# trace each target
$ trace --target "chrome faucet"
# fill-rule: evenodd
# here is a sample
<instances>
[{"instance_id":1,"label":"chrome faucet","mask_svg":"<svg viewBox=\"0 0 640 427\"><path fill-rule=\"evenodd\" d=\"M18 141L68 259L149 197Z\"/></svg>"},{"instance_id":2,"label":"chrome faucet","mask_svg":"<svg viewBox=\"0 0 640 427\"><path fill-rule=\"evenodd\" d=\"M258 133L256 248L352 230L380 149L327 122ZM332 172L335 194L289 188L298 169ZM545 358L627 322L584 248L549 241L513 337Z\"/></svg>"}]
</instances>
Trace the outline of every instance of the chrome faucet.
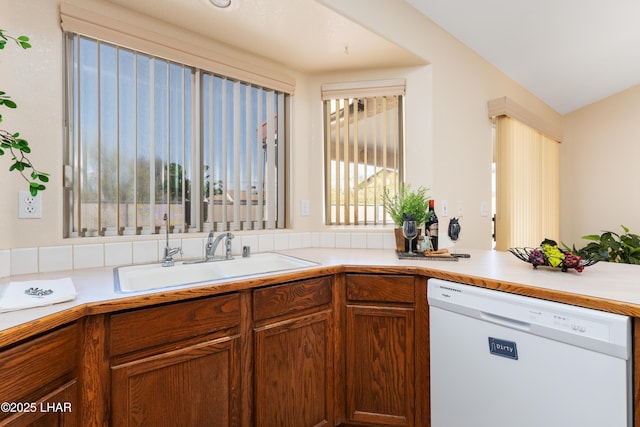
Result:
<instances>
[{"instance_id":1,"label":"chrome faucet","mask_svg":"<svg viewBox=\"0 0 640 427\"><path fill-rule=\"evenodd\" d=\"M162 260L162 267L170 267L174 265L173 256L179 253L183 253L181 247L171 248L169 245L169 226L167 214L165 212L163 219L165 223L166 233L166 244L164 250L164 256Z\"/></svg>"},{"instance_id":2,"label":"chrome faucet","mask_svg":"<svg viewBox=\"0 0 640 427\"><path fill-rule=\"evenodd\" d=\"M213 232L210 232L208 238L206 248L206 261L213 261L215 256L215 252L218 246L223 239L225 239L225 252L224 259L227 260L232 259L231 250L231 241L235 236L230 232L223 233L219 235L213 240Z\"/></svg>"}]
</instances>

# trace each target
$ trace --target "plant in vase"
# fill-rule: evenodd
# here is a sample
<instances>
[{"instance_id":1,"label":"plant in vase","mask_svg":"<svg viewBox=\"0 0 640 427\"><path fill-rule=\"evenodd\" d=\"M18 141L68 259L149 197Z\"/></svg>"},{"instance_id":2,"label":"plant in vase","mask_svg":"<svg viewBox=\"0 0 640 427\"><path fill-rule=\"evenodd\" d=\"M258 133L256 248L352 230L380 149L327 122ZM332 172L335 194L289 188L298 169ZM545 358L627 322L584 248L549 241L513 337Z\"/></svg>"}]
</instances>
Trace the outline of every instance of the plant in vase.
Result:
<instances>
[{"instance_id":1,"label":"plant in vase","mask_svg":"<svg viewBox=\"0 0 640 427\"><path fill-rule=\"evenodd\" d=\"M410 184L402 184L397 192L393 192L387 187L384 188L382 200L385 211L391 218L395 225L396 247L398 251L408 252L408 248L402 231L405 216L412 216L415 221L418 228L424 224L427 219L429 199L427 195L427 189L421 186L414 190L412 189Z\"/></svg>"}]
</instances>

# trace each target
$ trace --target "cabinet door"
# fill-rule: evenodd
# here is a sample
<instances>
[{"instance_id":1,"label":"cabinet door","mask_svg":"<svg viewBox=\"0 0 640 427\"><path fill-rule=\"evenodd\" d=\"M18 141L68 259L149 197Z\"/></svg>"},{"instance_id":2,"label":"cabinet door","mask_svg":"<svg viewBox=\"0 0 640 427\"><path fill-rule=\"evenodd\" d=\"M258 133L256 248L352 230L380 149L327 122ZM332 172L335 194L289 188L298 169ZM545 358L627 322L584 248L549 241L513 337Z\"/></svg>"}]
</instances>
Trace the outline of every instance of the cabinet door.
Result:
<instances>
[{"instance_id":1,"label":"cabinet door","mask_svg":"<svg viewBox=\"0 0 640 427\"><path fill-rule=\"evenodd\" d=\"M170 427L183 426L187 427L210 426L237 426L240 422L240 338L236 336L211 341L164 353L112 367L112 403L113 415L112 424L116 426L165 426Z\"/></svg>"},{"instance_id":2,"label":"cabinet door","mask_svg":"<svg viewBox=\"0 0 640 427\"><path fill-rule=\"evenodd\" d=\"M347 305L346 314L346 413L349 422L375 423L380 425L397 426L413 426L415 409L414 379L415 375L414 362L414 308L359 305Z\"/></svg>"},{"instance_id":3,"label":"cabinet door","mask_svg":"<svg viewBox=\"0 0 640 427\"><path fill-rule=\"evenodd\" d=\"M268 324L255 330L255 427L305 427L333 425L333 335L331 311L328 310L292 319Z\"/></svg>"},{"instance_id":4,"label":"cabinet door","mask_svg":"<svg viewBox=\"0 0 640 427\"><path fill-rule=\"evenodd\" d=\"M13 427L75 427L77 423L75 412L78 411L77 404L77 381L73 380L52 392L37 402L29 402L28 411L22 411L5 420L0 422L0 426Z\"/></svg>"}]
</instances>

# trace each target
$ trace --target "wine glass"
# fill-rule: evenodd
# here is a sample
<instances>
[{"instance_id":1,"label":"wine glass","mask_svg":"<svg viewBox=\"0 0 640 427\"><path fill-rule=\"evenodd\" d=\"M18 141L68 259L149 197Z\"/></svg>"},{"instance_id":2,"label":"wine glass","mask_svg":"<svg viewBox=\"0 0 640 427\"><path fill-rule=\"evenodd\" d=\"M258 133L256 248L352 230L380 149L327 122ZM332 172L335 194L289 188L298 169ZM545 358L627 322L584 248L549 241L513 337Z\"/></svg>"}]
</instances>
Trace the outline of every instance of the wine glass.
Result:
<instances>
[{"instance_id":1,"label":"wine glass","mask_svg":"<svg viewBox=\"0 0 640 427\"><path fill-rule=\"evenodd\" d=\"M417 225L415 220L405 220L403 224L402 232L403 230L403 235L409 242L409 249L408 254L413 256L414 252L412 250L412 240L416 237L418 232Z\"/></svg>"},{"instance_id":2,"label":"wine glass","mask_svg":"<svg viewBox=\"0 0 640 427\"><path fill-rule=\"evenodd\" d=\"M457 218L453 217L450 220L448 227L448 235L451 240L453 243L453 251L454 255L456 253L455 246L456 242L459 238L461 227Z\"/></svg>"}]
</instances>

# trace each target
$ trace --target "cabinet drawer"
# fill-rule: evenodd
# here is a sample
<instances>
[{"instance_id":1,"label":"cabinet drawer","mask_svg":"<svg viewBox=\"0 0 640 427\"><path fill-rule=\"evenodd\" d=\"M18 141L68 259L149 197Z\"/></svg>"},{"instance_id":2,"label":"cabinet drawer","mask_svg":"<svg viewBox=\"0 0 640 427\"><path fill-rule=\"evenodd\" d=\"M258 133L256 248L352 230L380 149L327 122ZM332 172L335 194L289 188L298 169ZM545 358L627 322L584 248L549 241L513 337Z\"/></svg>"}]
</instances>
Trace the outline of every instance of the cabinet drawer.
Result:
<instances>
[{"instance_id":1,"label":"cabinet drawer","mask_svg":"<svg viewBox=\"0 0 640 427\"><path fill-rule=\"evenodd\" d=\"M357 274L348 274L346 277L346 300L357 301L397 302L410 303L414 303L414 277L402 275L379 275Z\"/></svg>"},{"instance_id":2,"label":"cabinet drawer","mask_svg":"<svg viewBox=\"0 0 640 427\"><path fill-rule=\"evenodd\" d=\"M323 305L330 304L332 297L332 290L331 288L332 280L329 276L301 281L254 290L254 319L257 321L275 317L288 313Z\"/></svg>"},{"instance_id":3,"label":"cabinet drawer","mask_svg":"<svg viewBox=\"0 0 640 427\"><path fill-rule=\"evenodd\" d=\"M148 308L112 315L110 322L110 352L112 356L121 355L134 351L178 341L240 325L240 297L238 293L228 295L177 303L171 305Z\"/></svg>"},{"instance_id":4,"label":"cabinet drawer","mask_svg":"<svg viewBox=\"0 0 640 427\"><path fill-rule=\"evenodd\" d=\"M79 326L75 323L14 347L0 353L0 402L16 402L27 397L32 397L34 392L40 393L57 380L75 372L77 360Z\"/></svg>"}]
</instances>

